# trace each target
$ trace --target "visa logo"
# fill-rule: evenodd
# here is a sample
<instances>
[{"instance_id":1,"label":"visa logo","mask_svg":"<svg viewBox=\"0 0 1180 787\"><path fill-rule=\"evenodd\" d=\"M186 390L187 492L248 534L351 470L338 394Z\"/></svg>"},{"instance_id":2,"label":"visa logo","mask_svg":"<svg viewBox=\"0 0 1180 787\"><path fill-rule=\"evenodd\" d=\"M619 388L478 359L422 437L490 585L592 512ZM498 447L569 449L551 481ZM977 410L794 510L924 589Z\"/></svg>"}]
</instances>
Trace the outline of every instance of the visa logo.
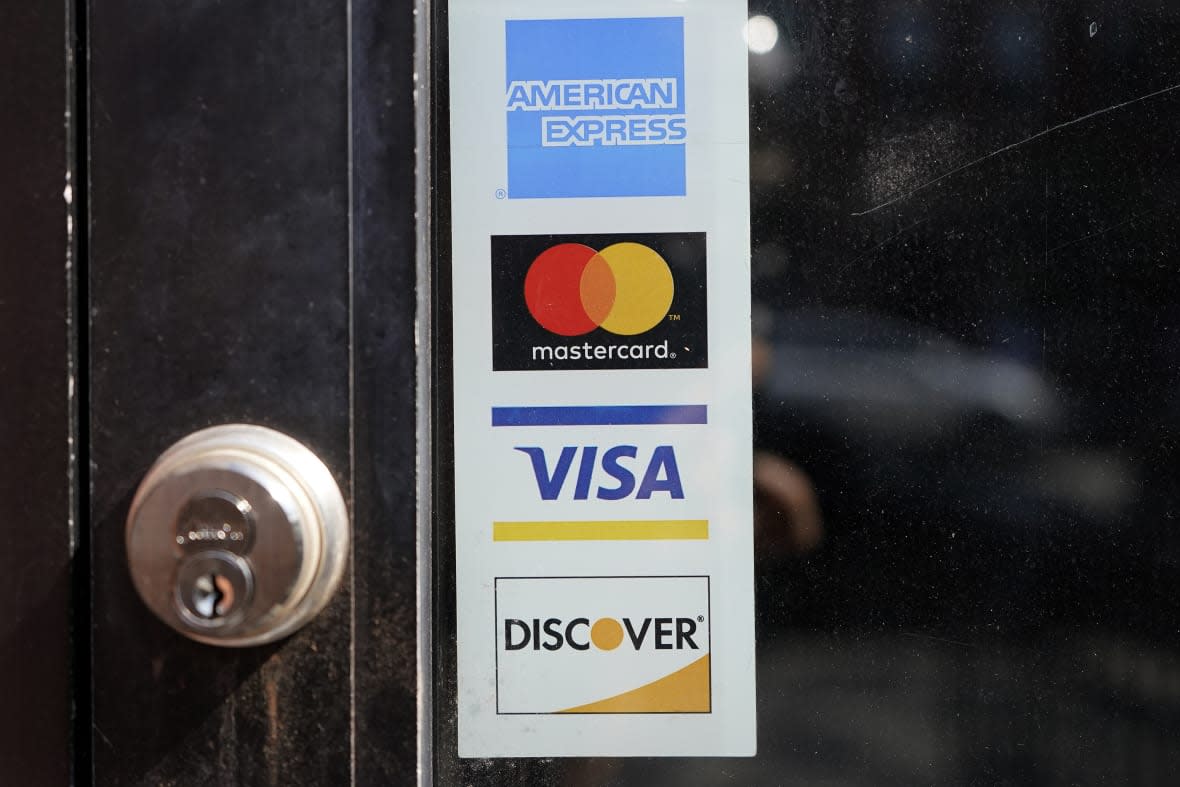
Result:
<instances>
[{"instance_id":1,"label":"visa logo","mask_svg":"<svg viewBox=\"0 0 1180 787\"><path fill-rule=\"evenodd\" d=\"M567 490L571 473L580 449L580 456L572 491L572 500L588 500L593 487L595 498L602 500L621 500L634 495L635 499L650 499L655 493L667 493L671 499L684 499L684 492L673 447L669 445L657 446L645 462L639 460L639 448L633 445L619 445L601 452L598 446L564 446L552 464L543 447L518 446L514 449L529 456L539 494L543 500L556 500ZM637 487L637 472L641 467L645 468Z\"/></svg>"}]
</instances>

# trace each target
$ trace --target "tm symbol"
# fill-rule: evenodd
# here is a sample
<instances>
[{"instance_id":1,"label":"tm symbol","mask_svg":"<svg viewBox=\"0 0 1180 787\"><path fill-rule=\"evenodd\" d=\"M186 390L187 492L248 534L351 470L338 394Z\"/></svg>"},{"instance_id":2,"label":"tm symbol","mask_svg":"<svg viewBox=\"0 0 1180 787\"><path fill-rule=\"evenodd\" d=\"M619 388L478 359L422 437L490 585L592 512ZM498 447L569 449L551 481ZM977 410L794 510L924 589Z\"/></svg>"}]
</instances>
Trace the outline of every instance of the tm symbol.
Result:
<instances>
[{"instance_id":1,"label":"tm symbol","mask_svg":"<svg viewBox=\"0 0 1180 787\"><path fill-rule=\"evenodd\" d=\"M681 314L668 314L666 318L670 321L681 321Z\"/></svg>"}]
</instances>

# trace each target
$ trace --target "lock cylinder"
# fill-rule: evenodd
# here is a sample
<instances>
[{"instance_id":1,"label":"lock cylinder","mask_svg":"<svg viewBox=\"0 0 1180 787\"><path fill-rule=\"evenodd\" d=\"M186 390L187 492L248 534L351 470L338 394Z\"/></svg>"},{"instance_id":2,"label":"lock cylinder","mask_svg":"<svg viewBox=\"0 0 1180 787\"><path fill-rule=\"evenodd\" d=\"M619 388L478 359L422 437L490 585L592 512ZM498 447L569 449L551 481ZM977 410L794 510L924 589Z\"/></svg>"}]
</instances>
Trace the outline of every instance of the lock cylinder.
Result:
<instances>
[{"instance_id":1,"label":"lock cylinder","mask_svg":"<svg viewBox=\"0 0 1180 787\"><path fill-rule=\"evenodd\" d=\"M256 425L230 424L200 430L179 441L161 455L140 484L129 510L125 536L131 578L142 599L161 620L185 636L208 644L236 647L262 645L289 635L312 619L328 602L341 580L349 551L350 527L346 503L330 471L310 449L285 434Z\"/></svg>"}]
</instances>

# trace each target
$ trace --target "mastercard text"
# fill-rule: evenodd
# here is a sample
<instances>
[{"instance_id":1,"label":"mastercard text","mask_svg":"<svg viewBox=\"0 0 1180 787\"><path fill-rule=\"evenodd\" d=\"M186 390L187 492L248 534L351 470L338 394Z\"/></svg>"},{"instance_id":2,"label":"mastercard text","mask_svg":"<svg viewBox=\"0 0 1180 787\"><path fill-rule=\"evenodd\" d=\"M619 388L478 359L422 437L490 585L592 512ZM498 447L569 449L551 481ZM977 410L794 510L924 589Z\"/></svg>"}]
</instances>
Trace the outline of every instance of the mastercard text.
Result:
<instances>
[{"instance_id":1,"label":"mastercard text","mask_svg":"<svg viewBox=\"0 0 1180 787\"><path fill-rule=\"evenodd\" d=\"M558 345L552 346L538 345L532 347L532 359L540 361L551 360L582 360L631 359L635 360L652 358L665 359L671 357L669 343L666 339L663 343L651 344L596 345L587 342L579 345Z\"/></svg>"}]
</instances>

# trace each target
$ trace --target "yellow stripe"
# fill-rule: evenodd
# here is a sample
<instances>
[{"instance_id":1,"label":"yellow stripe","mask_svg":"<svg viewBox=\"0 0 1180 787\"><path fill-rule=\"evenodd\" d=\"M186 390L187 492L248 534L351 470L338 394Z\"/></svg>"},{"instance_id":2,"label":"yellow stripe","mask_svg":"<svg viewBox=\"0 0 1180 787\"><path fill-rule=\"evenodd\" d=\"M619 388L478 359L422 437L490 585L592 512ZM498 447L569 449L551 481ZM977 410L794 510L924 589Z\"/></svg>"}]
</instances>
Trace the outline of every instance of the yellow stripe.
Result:
<instances>
[{"instance_id":1,"label":"yellow stripe","mask_svg":"<svg viewBox=\"0 0 1180 787\"><path fill-rule=\"evenodd\" d=\"M493 522L493 541L503 541L668 540L708 539L708 520L627 520L623 521L549 521Z\"/></svg>"}]
</instances>

